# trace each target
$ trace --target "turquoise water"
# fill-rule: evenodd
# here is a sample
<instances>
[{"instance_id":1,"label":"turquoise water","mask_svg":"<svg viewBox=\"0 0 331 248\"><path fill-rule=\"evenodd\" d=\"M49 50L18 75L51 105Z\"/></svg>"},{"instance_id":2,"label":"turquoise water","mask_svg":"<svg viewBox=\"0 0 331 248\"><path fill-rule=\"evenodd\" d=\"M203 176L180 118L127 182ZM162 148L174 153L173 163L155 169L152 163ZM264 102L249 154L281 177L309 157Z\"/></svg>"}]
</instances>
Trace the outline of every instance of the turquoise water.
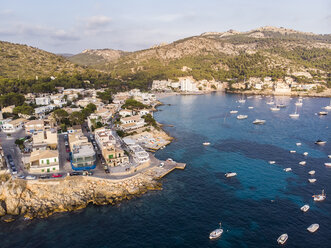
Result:
<instances>
[{"instance_id":1,"label":"turquoise water","mask_svg":"<svg viewBox=\"0 0 331 248\"><path fill-rule=\"evenodd\" d=\"M299 108L300 118L296 120L290 119L288 114L294 112L295 98L278 97L275 101L284 103L289 106L276 113L271 112L266 104L270 99L251 97L243 105L237 102L240 96L236 95L213 94L194 96L176 96L165 98L163 102L170 105L161 106L154 116L160 123L171 124L175 127L164 127L176 140L165 149L157 152L156 156L161 159L171 158L187 163L187 168L183 171L175 171L162 179L163 191L155 191L129 201L125 201L115 206L91 206L78 212L57 214L47 219L28 222L20 221L8 224L0 224L0 247L278 247L276 240L281 233L289 233L289 238L286 247L331 247L331 199L328 195L331 191L331 169L322 165L329 160L326 155L331 154L331 115L320 117L314 114L323 106L328 105L329 100L325 98L303 98L303 106ZM216 228L221 220L225 231L220 239L213 241L208 240L209 232ZM323 188L327 194L325 202L315 203L311 195L321 192ZM248 114L248 120L238 120L228 112L237 108L240 114ZM320 223L320 228L314 235L305 230L311 223ZM316 170L317 183L312 184L308 183L308 170ZM307 202L312 208L306 213L300 212L300 207ZM257 118L267 120L265 125L253 125L252 121ZM330 141L324 146L316 146L313 141L320 139ZM237 172L237 177L225 178L223 174L230 171ZM294 171L287 173L282 170L288 166ZM297 164L303 160L307 161L306 167ZM211 142L211 146L202 146L205 141ZM269 160L275 160L277 164L269 165ZM306 158L301 154L306 151L310 154ZM288 150L297 150L296 154L290 154ZM302 146L297 147L295 142L301 142ZM247 109L251 105L255 109Z\"/></svg>"}]
</instances>

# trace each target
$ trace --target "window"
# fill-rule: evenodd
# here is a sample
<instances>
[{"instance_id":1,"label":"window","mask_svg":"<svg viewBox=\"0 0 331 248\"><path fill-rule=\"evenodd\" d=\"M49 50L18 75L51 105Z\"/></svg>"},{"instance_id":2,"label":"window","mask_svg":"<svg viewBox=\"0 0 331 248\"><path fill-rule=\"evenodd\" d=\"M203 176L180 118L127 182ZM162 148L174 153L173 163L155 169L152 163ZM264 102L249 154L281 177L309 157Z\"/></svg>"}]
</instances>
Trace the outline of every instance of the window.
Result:
<instances>
[{"instance_id":1,"label":"window","mask_svg":"<svg viewBox=\"0 0 331 248\"><path fill-rule=\"evenodd\" d=\"M109 159L112 159L113 157L113 155L109 155Z\"/></svg>"},{"instance_id":2,"label":"window","mask_svg":"<svg viewBox=\"0 0 331 248\"><path fill-rule=\"evenodd\" d=\"M46 160L47 164L51 163L50 162L49 159Z\"/></svg>"},{"instance_id":3,"label":"window","mask_svg":"<svg viewBox=\"0 0 331 248\"><path fill-rule=\"evenodd\" d=\"M40 171L44 172L46 170L43 169Z\"/></svg>"},{"instance_id":4,"label":"window","mask_svg":"<svg viewBox=\"0 0 331 248\"><path fill-rule=\"evenodd\" d=\"M53 170L56 170L55 166L54 168L53 166Z\"/></svg>"},{"instance_id":5,"label":"window","mask_svg":"<svg viewBox=\"0 0 331 248\"><path fill-rule=\"evenodd\" d=\"M44 160L41 160L42 165L44 162Z\"/></svg>"},{"instance_id":6,"label":"window","mask_svg":"<svg viewBox=\"0 0 331 248\"><path fill-rule=\"evenodd\" d=\"M57 162L57 160L58 159L54 158L54 162Z\"/></svg>"}]
</instances>

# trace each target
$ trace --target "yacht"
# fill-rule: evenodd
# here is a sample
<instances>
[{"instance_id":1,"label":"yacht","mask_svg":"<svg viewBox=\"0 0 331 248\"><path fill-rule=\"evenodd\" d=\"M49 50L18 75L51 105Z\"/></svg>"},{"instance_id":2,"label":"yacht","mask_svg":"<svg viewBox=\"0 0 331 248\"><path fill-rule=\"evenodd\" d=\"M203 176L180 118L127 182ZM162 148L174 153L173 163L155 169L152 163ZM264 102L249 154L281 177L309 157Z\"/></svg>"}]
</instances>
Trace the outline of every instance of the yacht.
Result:
<instances>
[{"instance_id":1,"label":"yacht","mask_svg":"<svg viewBox=\"0 0 331 248\"><path fill-rule=\"evenodd\" d=\"M281 109L278 107L271 107L270 110L273 111L279 111Z\"/></svg>"},{"instance_id":2,"label":"yacht","mask_svg":"<svg viewBox=\"0 0 331 248\"><path fill-rule=\"evenodd\" d=\"M247 101L245 99L241 99L237 101L240 103L245 103Z\"/></svg>"},{"instance_id":3,"label":"yacht","mask_svg":"<svg viewBox=\"0 0 331 248\"><path fill-rule=\"evenodd\" d=\"M287 106L283 104L279 104L275 107L281 108L285 108Z\"/></svg>"},{"instance_id":4,"label":"yacht","mask_svg":"<svg viewBox=\"0 0 331 248\"><path fill-rule=\"evenodd\" d=\"M210 142L204 142L203 145L206 146L210 145Z\"/></svg>"},{"instance_id":5,"label":"yacht","mask_svg":"<svg viewBox=\"0 0 331 248\"><path fill-rule=\"evenodd\" d=\"M311 183L314 183L318 180L314 178L312 178L307 180Z\"/></svg>"},{"instance_id":6,"label":"yacht","mask_svg":"<svg viewBox=\"0 0 331 248\"><path fill-rule=\"evenodd\" d=\"M330 100L330 104L329 105L324 107L324 109L329 110L331 110L331 98Z\"/></svg>"},{"instance_id":7,"label":"yacht","mask_svg":"<svg viewBox=\"0 0 331 248\"><path fill-rule=\"evenodd\" d=\"M327 157L331 159L331 155L327 155L329 156Z\"/></svg>"},{"instance_id":8,"label":"yacht","mask_svg":"<svg viewBox=\"0 0 331 248\"><path fill-rule=\"evenodd\" d=\"M296 151L294 150L290 150L290 153L296 153Z\"/></svg>"},{"instance_id":9,"label":"yacht","mask_svg":"<svg viewBox=\"0 0 331 248\"><path fill-rule=\"evenodd\" d=\"M219 228L212 231L209 236L209 239L215 239L219 238L222 234L223 233L223 229L221 227L221 223L219 223L220 227Z\"/></svg>"},{"instance_id":10,"label":"yacht","mask_svg":"<svg viewBox=\"0 0 331 248\"><path fill-rule=\"evenodd\" d=\"M285 168L284 170L285 172L289 172L293 170L290 168Z\"/></svg>"},{"instance_id":11,"label":"yacht","mask_svg":"<svg viewBox=\"0 0 331 248\"><path fill-rule=\"evenodd\" d=\"M315 174L315 170L312 170L308 172L308 174L313 175Z\"/></svg>"},{"instance_id":12,"label":"yacht","mask_svg":"<svg viewBox=\"0 0 331 248\"><path fill-rule=\"evenodd\" d=\"M275 164L277 162L273 161L269 161L269 164Z\"/></svg>"},{"instance_id":13,"label":"yacht","mask_svg":"<svg viewBox=\"0 0 331 248\"><path fill-rule=\"evenodd\" d=\"M297 106L302 106L303 104L302 99L300 99L294 104Z\"/></svg>"},{"instance_id":14,"label":"yacht","mask_svg":"<svg viewBox=\"0 0 331 248\"><path fill-rule=\"evenodd\" d=\"M325 163L323 164L327 167L331 167L331 163Z\"/></svg>"},{"instance_id":15,"label":"yacht","mask_svg":"<svg viewBox=\"0 0 331 248\"><path fill-rule=\"evenodd\" d=\"M235 114L239 112L236 110L232 110L231 109L230 114Z\"/></svg>"},{"instance_id":16,"label":"yacht","mask_svg":"<svg viewBox=\"0 0 331 248\"><path fill-rule=\"evenodd\" d=\"M308 152L304 152L303 155L306 156L308 155Z\"/></svg>"},{"instance_id":17,"label":"yacht","mask_svg":"<svg viewBox=\"0 0 331 248\"><path fill-rule=\"evenodd\" d=\"M310 232L313 233L319 229L319 224L313 224L311 225L306 229Z\"/></svg>"},{"instance_id":18,"label":"yacht","mask_svg":"<svg viewBox=\"0 0 331 248\"><path fill-rule=\"evenodd\" d=\"M323 141L319 139L320 140L315 141L315 144L319 145L323 145L327 142L325 141Z\"/></svg>"},{"instance_id":19,"label":"yacht","mask_svg":"<svg viewBox=\"0 0 331 248\"><path fill-rule=\"evenodd\" d=\"M284 233L286 234L282 234L277 240L278 244L285 244L288 238L288 234Z\"/></svg>"},{"instance_id":20,"label":"yacht","mask_svg":"<svg viewBox=\"0 0 331 248\"><path fill-rule=\"evenodd\" d=\"M301 146L303 144L299 142L295 144L297 145L295 146Z\"/></svg>"},{"instance_id":21,"label":"yacht","mask_svg":"<svg viewBox=\"0 0 331 248\"><path fill-rule=\"evenodd\" d=\"M265 104L271 105L274 105L275 104L274 101L270 101Z\"/></svg>"},{"instance_id":22,"label":"yacht","mask_svg":"<svg viewBox=\"0 0 331 248\"><path fill-rule=\"evenodd\" d=\"M329 113L325 111L321 111L317 113L319 114L317 115L327 115Z\"/></svg>"},{"instance_id":23,"label":"yacht","mask_svg":"<svg viewBox=\"0 0 331 248\"><path fill-rule=\"evenodd\" d=\"M225 173L225 177L230 178L228 177L233 177L237 175L237 173L233 172L227 172L229 173Z\"/></svg>"},{"instance_id":24,"label":"yacht","mask_svg":"<svg viewBox=\"0 0 331 248\"><path fill-rule=\"evenodd\" d=\"M248 109L254 109L254 107L253 106L249 106Z\"/></svg>"},{"instance_id":25,"label":"yacht","mask_svg":"<svg viewBox=\"0 0 331 248\"><path fill-rule=\"evenodd\" d=\"M241 119L239 120L244 119L248 118L248 116L246 115L239 115L238 114L237 119Z\"/></svg>"},{"instance_id":26,"label":"yacht","mask_svg":"<svg viewBox=\"0 0 331 248\"><path fill-rule=\"evenodd\" d=\"M306 165L306 161L302 161L298 163L301 165Z\"/></svg>"},{"instance_id":27,"label":"yacht","mask_svg":"<svg viewBox=\"0 0 331 248\"><path fill-rule=\"evenodd\" d=\"M325 195L324 190L322 190L322 194L314 195L313 194L314 201L324 201L326 198L326 193Z\"/></svg>"},{"instance_id":28,"label":"yacht","mask_svg":"<svg viewBox=\"0 0 331 248\"><path fill-rule=\"evenodd\" d=\"M305 205L300 208L302 210L300 211L307 212L309 210L310 206L307 204Z\"/></svg>"},{"instance_id":29,"label":"yacht","mask_svg":"<svg viewBox=\"0 0 331 248\"><path fill-rule=\"evenodd\" d=\"M266 121L265 120L257 119L253 121L253 124L257 124L260 125L265 124Z\"/></svg>"},{"instance_id":30,"label":"yacht","mask_svg":"<svg viewBox=\"0 0 331 248\"><path fill-rule=\"evenodd\" d=\"M296 109L294 113L288 115L292 118L298 118L300 116L297 112L297 106Z\"/></svg>"}]
</instances>

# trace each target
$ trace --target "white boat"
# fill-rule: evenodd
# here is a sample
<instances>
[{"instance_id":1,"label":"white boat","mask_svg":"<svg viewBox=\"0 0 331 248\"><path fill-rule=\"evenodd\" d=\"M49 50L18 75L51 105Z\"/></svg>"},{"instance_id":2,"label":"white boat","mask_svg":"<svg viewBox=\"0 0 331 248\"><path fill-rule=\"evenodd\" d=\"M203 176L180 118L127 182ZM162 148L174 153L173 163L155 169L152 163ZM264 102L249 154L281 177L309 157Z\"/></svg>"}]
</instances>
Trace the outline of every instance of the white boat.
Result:
<instances>
[{"instance_id":1,"label":"white boat","mask_svg":"<svg viewBox=\"0 0 331 248\"><path fill-rule=\"evenodd\" d=\"M314 178L312 178L307 180L311 183L314 183L318 180Z\"/></svg>"},{"instance_id":2,"label":"white boat","mask_svg":"<svg viewBox=\"0 0 331 248\"><path fill-rule=\"evenodd\" d=\"M254 124L260 125L265 124L266 120L257 119L253 121L253 125Z\"/></svg>"},{"instance_id":3,"label":"white boat","mask_svg":"<svg viewBox=\"0 0 331 248\"><path fill-rule=\"evenodd\" d=\"M285 108L287 106L283 104L279 104L275 107L281 108Z\"/></svg>"},{"instance_id":4,"label":"white boat","mask_svg":"<svg viewBox=\"0 0 331 248\"><path fill-rule=\"evenodd\" d=\"M321 111L317 113L319 114L317 115L327 115L329 113L325 111Z\"/></svg>"},{"instance_id":5,"label":"white boat","mask_svg":"<svg viewBox=\"0 0 331 248\"><path fill-rule=\"evenodd\" d=\"M230 114L235 114L239 112L236 110L232 110L231 109Z\"/></svg>"},{"instance_id":6,"label":"white boat","mask_svg":"<svg viewBox=\"0 0 331 248\"><path fill-rule=\"evenodd\" d=\"M297 112L297 106L296 109L294 113L288 115L292 118L298 118L300 116Z\"/></svg>"},{"instance_id":7,"label":"white boat","mask_svg":"<svg viewBox=\"0 0 331 248\"><path fill-rule=\"evenodd\" d=\"M296 151L294 150L290 150L290 153L296 153Z\"/></svg>"},{"instance_id":8,"label":"white boat","mask_svg":"<svg viewBox=\"0 0 331 248\"><path fill-rule=\"evenodd\" d=\"M277 162L273 161L269 161L269 164L275 164Z\"/></svg>"},{"instance_id":9,"label":"white boat","mask_svg":"<svg viewBox=\"0 0 331 248\"><path fill-rule=\"evenodd\" d=\"M326 193L325 195L324 190L322 190L322 194L314 195L312 196L315 202L316 201L324 201L326 198Z\"/></svg>"},{"instance_id":10,"label":"white boat","mask_svg":"<svg viewBox=\"0 0 331 248\"><path fill-rule=\"evenodd\" d=\"M327 155L329 156L327 157L331 159L331 155Z\"/></svg>"},{"instance_id":11,"label":"white boat","mask_svg":"<svg viewBox=\"0 0 331 248\"><path fill-rule=\"evenodd\" d=\"M274 105L275 104L274 101L270 101L265 104L271 105Z\"/></svg>"},{"instance_id":12,"label":"white boat","mask_svg":"<svg viewBox=\"0 0 331 248\"><path fill-rule=\"evenodd\" d=\"M306 156L308 155L308 152L304 152L303 155Z\"/></svg>"},{"instance_id":13,"label":"white boat","mask_svg":"<svg viewBox=\"0 0 331 248\"><path fill-rule=\"evenodd\" d=\"M237 101L240 103L245 103L247 101L245 99L241 99Z\"/></svg>"},{"instance_id":14,"label":"white boat","mask_svg":"<svg viewBox=\"0 0 331 248\"><path fill-rule=\"evenodd\" d=\"M223 229L221 227L221 223L219 223L220 227L219 228L212 231L209 236L209 239L215 239L219 238L222 234L223 233Z\"/></svg>"},{"instance_id":15,"label":"white boat","mask_svg":"<svg viewBox=\"0 0 331 248\"><path fill-rule=\"evenodd\" d=\"M314 142L316 143L315 144L319 145L323 145L327 142L326 141L318 140Z\"/></svg>"},{"instance_id":16,"label":"white boat","mask_svg":"<svg viewBox=\"0 0 331 248\"><path fill-rule=\"evenodd\" d=\"M293 170L290 168L285 168L284 170L285 172L289 172Z\"/></svg>"},{"instance_id":17,"label":"white boat","mask_svg":"<svg viewBox=\"0 0 331 248\"><path fill-rule=\"evenodd\" d=\"M253 106L249 106L248 109L254 109L254 107Z\"/></svg>"},{"instance_id":18,"label":"white boat","mask_svg":"<svg viewBox=\"0 0 331 248\"><path fill-rule=\"evenodd\" d=\"M301 146L303 144L299 142L295 144L297 145L295 146Z\"/></svg>"},{"instance_id":19,"label":"white boat","mask_svg":"<svg viewBox=\"0 0 331 248\"><path fill-rule=\"evenodd\" d=\"M241 119L239 120L244 119L248 118L248 116L246 115L239 115L238 114L237 119Z\"/></svg>"},{"instance_id":20,"label":"white boat","mask_svg":"<svg viewBox=\"0 0 331 248\"><path fill-rule=\"evenodd\" d=\"M300 208L302 210L300 211L307 212L309 210L310 206L307 204L305 205Z\"/></svg>"},{"instance_id":21,"label":"white boat","mask_svg":"<svg viewBox=\"0 0 331 248\"><path fill-rule=\"evenodd\" d=\"M285 244L288 238L288 234L284 233L286 234L282 234L277 240L278 244Z\"/></svg>"},{"instance_id":22,"label":"white boat","mask_svg":"<svg viewBox=\"0 0 331 248\"><path fill-rule=\"evenodd\" d=\"M324 109L329 110L331 110L331 97L330 99L330 104L329 105L324 107Z\"/></svg>"},{"instance_id":23,"label":"white boat","mask_svg":"<svg viewBox=\"0 0 331 248\"><path fill-rule=\"evenodd\" d=\"M306 161L302 161L298 163L301 165L306 165Z\"/></svg>"},{"instance_id":24,"label":"white boat","mask_svg":"<svg viewBox=\"0 0 331 248\"><path fill-rule=\"evenodd\" d=\"M300 99L294 104L297 106L302 106L303 102L302 103L302 99Z\"/></svg>"},{"instance_id":25,"label":"white boat","mask_svg":"<svg viewBox=\"0 0 331 248\"><path fill-rule=\"evenodd\" d=\"M319 224L312 224L306 229L310 232L313 233L319 229Z\"/></svg>"},{"instance_id":26,"label":"white boat","mask_svg":"<svg viewBox=\"0 0 331 248\"><path fill-rule=\"evenodd\" d=\"M203 145L206 146L210 145L210 142L204 142Z\"/></svg>"},{"instance_id":27,"label":"white boat","mask_svg":"<svg viewBox=\"0 0 331 248\"><path fill-rule=\"evenodd\" d=\"M327 167L331 167L331 163L325 163L323 164Z\"/></svg>"},{"instance_id":28,"label":"white boat","mask_svg":"<svg viewBox=\"0 0 331 248\"><path fill-rule=\"evenodd\" d=\"M312 170L308 172L308 174L313 175L315 174L315 170Z\"/></svg>"},{"instance_id":29,"label":"white boat","mask_svg":"<svg viewBox=\"0 0 331 248\"><path fill-rule=\"evenodd\" d=\"M273 111L279 111L281 109L278 107L271 107L270 110Z\"/></svg>"},{"instance_id":30,"label":"white boat","mask_svg":"<svg viewBox=\"0 0 331 248\"><path fill-rule=\"evenodd\" d=\"M237 173L233 172L227 172L229 173L225 173L225 177L230 178L228 177L233 177L237 175Z\"/></svg>"}]
</instances>

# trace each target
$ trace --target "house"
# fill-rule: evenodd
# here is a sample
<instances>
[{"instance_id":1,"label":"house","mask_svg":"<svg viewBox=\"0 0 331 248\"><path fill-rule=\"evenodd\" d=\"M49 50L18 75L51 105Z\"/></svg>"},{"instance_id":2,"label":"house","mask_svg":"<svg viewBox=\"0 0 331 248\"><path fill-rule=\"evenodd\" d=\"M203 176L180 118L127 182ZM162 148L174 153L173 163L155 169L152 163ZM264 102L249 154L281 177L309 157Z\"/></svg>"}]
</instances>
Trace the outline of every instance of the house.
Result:
<instances>
[{"instance_id":1,"label":"house","mask_svg":"<svg viewBox=\"0 0 331 248\"><path fill-rule=\"evenodd\" d=\"M48 112L52 111L55 107L55 105L51 104L50 105L38 107L39 108L35 108L35 114L40 115L42 115L46 113L47 112Z\"/></svg>"},{"instance_id":2,"label":"house","mask_svg":"<svg viewBox=\"0 0 331 248\"><path fill-rule=\"evenodd\" d=\"M35 132L40 132L44 131L45 126L44 124L44 120L32 120L26 123L25 124L25 130L27 134L33 134Z\"/></svg>"},{"instance_id":3,"label":"house","mask_svg":"<svg viewBox=\"0 0 331 248\"><path fill-rule=\"evenodd\" d=\"M2 108L2 113L13 113L13 109L15 108L15 105L12 105Z\"/></svg>"},{"instance_id":4,"label":"house","mask_svg":"<svg viewBox=\"0 0 331 248\"><path fill-rule=\"evenodd\" d=\"M128 109L123 109L119 111L119 115L121 115L121 117L133 116L131 115L133 115L133 111Z\"/></svg>"},{"instance_id":5,"label":"house","mask_svg":"<svg viewBox=\"0 0 331 248\"><path fill-rule=\"evenodd\" d=\"M129 148L133 153L133 158L135 162L139 164L146 163L150 161L149 155L140 145L136 144L132 145L130 145Z\"/></svg>"},{"instance_id":6,"label":"house","mask_svg":"<svg viewBox=\"0 0 331 248\"><path fill-rule=\"evenodd\" d=\"M13 133L17 131L18 131L23 128L25 122L26 124L27 120L23 118L19 118L19 119L12 120L8 122L2 124L2 128L3 132L8 133Z\"/></svg>"},{"instance_id":7,"label":"house","mask_svg":"<svg viewBox=\"0 0 331 248\"><path fill-rule=\"evenodd\" d=\"M124 150L123 150L120 148L113 145L112 146L108 146L103 148L102 150L102 154L108 166L114 167L117 166L122 165L126 163L129 163L129 159L128 156L125 155Z\"/></svg>"},{"instance_id":8,"label":"house","mask_svg":"<svg viewBox=\"0 0 331 248\"><path fill-rule=\"evenodd\" d=\"M50 149L54 150L57 149L58 145L58 138L56 130L46 130L48 131L35 132L33 133L32 138L33 139L32 144L32 149L33 151L40 150L45 150Z\"/></svg>"},{"instance_id":9,"label":"house","mask_svg":"<svg viewBox=\"0 0 331 248\"><path fill-rule=\"evenodd\" d=\"M35 98L35 101L36 105L49 105L51 102L51 100L49 96L45 96L47 97L39 97Z\"/></svg>"},{"instance_id":10,"label":"house","mask_svg":"<svg viewBox=\"0 0 331 248\"><path fill-rule=\"evenodd\" d=\"M29 173L37 174L44 173L56 172L59 171L59 154L57 150L36 150L38 151L33 151L30 156L30 162L28 163L28 167Z\"/></svg>"},{"instance_id":11,"label":"house","mask_svg":"<svg viewBox=\"0 0 331 248\"><path fill-rule=\"evenodd\" d=\"M195 82L188 78L185 78L180 80L180 87L181 91L187 92L191 92L198 91L198 87L197 89Z\"/></svg>"},{"instance_id":12,"label":"house","mask_svg":"<svg viewBox=\"0 0 331 248\"><path fill-rule=\"evenodd\" d=\"M103 128L100 128L95 130L95 140L98 145L100 148L101 149L106 148L104 147L112 146L116 144L116 140L113 134L112 130Z\"/></svg>"},{"instance_id":13,"label":"house","mask_svg":"<svg viewBox=\"0 0 331 248\"><path fill-rule=\"evenodd\" d=\"M145 120L138 115L135 116L120 118L120 122L122 123L120 126L121 129L125 131L133 130L144 126L145 124Z\"/></svg>"},{"instance_id":14,"label":"house","mask_svg":"<svg viewBox=\"0 0 331 248\"><path fill-rule=\"evenodd\" d=\"M277 81L274 85L274 93L282 94L285 93L290 93L291 91L291 87L290 89L289 85L282 81Z\"/></svg>"},{"instance_id":15,"label":"house","mask_svg":"<svg viewBox=\"0 0 331 248\"><path fill-rule=\"evenodd\" d=\"M138 114L139 112L139 116L143 116L147 114L149 114L153 115L153 111L152 113L149 109L143 109L139 110Z\"/></svg>"}]
</instances>

